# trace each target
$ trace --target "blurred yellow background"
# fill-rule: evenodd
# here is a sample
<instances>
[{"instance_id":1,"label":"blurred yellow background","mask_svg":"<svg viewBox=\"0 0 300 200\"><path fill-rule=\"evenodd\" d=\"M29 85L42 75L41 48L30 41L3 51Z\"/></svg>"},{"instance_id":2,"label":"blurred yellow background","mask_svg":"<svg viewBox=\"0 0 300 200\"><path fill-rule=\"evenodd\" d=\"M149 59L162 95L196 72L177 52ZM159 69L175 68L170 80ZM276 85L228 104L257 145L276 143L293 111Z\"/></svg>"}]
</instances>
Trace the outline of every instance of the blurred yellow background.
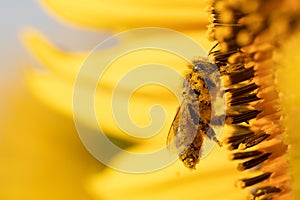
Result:
<instances>
[{"instance_id":1,"label":"blurred yellow background","mask_svg":"<svg viewBox=\"0 0 300 200\"><path fill-rule=\"evenodd\" d=\"M147 26L161 26L175 29L184 32L209 50L213 44L207 41L205 34L208 19L204 1L187 0L184 4L179 0L169 0L154 3L150 0L145 0L138 3L131 0L101 1L40 0L41 4L33 0L13 0L2 3L0 18L2 28L0 40L1 44L0 91L1 96L0 147L0 199L8 200L31 199L154 199L221 199L238 200L245 198L247 191L238 189L233 185L236 179L242 177L236 169L236 163L228 161L228 152L214 149L208 158L203 160L196 172L191 172L184 168L181 163L177 162L171 166L157 172L145 174L132 174L122 173L105 167L98 161L92 157L82 144L76 131L72 117L70 97L74 76L83 59L90 49L113 33L131 28ZM133 145L117 138L118 133L108 133L115 137L114 142L129 147L134 151L157 148L156 143L147 145ZM282 88L297 88L295 82L289 78L288 73L292 68L283 69L282 82L286 81L286 85L282 83ZM296 100L292 106L289 98L284 102L290 114L297 113L293 108L299 101L299 95L291 95ZM176 111L177 102L174 97L172 102L167 109L168 113L168 124ZM51 42L32 31L27 35L23 32L32 26L47 37ZM46 71L46 67L51 73L49 77L29 72ZM122 153L112 160L115 162L127 160ZM286 65L293 67L300 61L289 60ZM173 66L181 71L182 62L177 61ZM294 128L298 121L297 115L290 122ZM136 112L134 116L137 120L144 113ZM164 96L160 99L168 101L168 97ZM148 107L149 102L145 102L143 108ZM107 123L108 130L112 125ZM167 58L168 63L174 61ZM287 47L287 52L293 51ZM141 61L143 56L138 56ZM117 8L121 4L123 8ZM296 71L295 75L300 74Z\"/></svg>"},{"instance_id":2,"label":"blurred yellow background","mask_svg":"<svg viewBox=\"0 0 300 200\"><path fill-rule=\"evenodd\" d=\"M13 0L1 2L0 22L1 26L0 49L1 53L0 68L0 93L1 97L0 104L0 198L4 200L31 199L91 199L86 189L86 177L102 170L103 166L88 153L79 139L72 119L51 108L33 96L26 85L25 78L27 67L31 66L40 67L27 52L20 40L20 33L26 28L34 26L51 36L51 38L61 46L76 51L90 49L108 34L84 31L68 27L53 19L43 11L37 1L31 0L18 1Z\"/></svg>"}]
</instances>

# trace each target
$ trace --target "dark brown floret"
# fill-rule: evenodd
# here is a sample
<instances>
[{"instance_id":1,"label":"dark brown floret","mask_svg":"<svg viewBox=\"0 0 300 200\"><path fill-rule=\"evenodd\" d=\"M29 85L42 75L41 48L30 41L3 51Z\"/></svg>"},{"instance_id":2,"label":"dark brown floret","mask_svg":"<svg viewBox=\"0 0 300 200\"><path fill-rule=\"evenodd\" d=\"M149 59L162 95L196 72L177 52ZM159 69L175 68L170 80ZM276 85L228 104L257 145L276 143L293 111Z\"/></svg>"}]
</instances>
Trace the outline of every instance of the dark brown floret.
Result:
<instances>
[{"instance_id":1,"label":"dark brown floret","mask_svg":"<svg viewBox=\"0 0 300 200\"><path fill-rule=\"evenodd\" d=\"M254 83L247 85L237 88L228 89L224 92L229 92L231 94L231 98L233 98L233 99L237 97L242 96L249 93L254 91L256 89L260 87Z\"/></svg>"},{"instance_id":2,"label":"dark brown floret","mask_svg":"<svg viewBox=\"0 0 300 200\"><path fill-rule=\"evenodd\" d=\"M262 154L262 152L257 150L253 150L255 151L240 152L239 152L232 154L231 159L234 160L244 159L254 157Z\"/></svg>"},{"instance_id":3,"label":"dark brown floret","mask_svg":"<svg viewBox=\"0 0 300 200\"><path fill-rule=\"evenodd\" d=\"M272 153L266 153L264 154L263 154L250 160L239 164L238 166L238 170L242 171L248 169L252 168L258 165L268 159L269 157Z\"/></svg>"},{"instance_id":4,"label":"dark brown floret","mask_svg":"<svg viewBox=\"0 0 300 200\"><path fill-rule=\"evenodd\" d=\"M259 199L257 198L264 199L269 198L273 199L269 196L272 194L280 193L282 190L280 188L271 186L267 186L263 187L257 188L255 190L251 192L252 199Z\"/></svg>"},{"instance_id":5,"label":"dark brown floret","mask_svg":"<svg viewBox=\"0 0 300 200\"><path fill-rule=\"evenodd\" d=\"M240 184L239 184L241 188L243 188L248 187L261 182L267 179L271 176L272 173L270 172L266 172L262 174L251 178L247 178L243 179L240 180Z\"/></svg>"},{"instance_id":6,"label":"dark brown floret","mask_svg":"<svg viewBox=\"0 0 300 200\"><path fill-rule=\"evenodd\" d=\"M235 124L245 122L254 118L256 118L256 116L262 111L256 110L250 110L248 111L244 111L238 114L233 115L229 115L229 116L232 120L232 124Z\"/></svg>"}]
</instances>

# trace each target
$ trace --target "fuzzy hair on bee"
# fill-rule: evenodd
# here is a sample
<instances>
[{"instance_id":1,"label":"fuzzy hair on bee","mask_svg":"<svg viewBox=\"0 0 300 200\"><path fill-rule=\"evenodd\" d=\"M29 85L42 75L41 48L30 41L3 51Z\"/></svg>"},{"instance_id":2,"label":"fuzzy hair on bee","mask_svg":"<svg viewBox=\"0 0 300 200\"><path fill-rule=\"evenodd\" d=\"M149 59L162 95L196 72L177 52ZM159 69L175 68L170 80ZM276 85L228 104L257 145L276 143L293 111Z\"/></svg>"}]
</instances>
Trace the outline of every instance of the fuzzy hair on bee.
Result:
<instances>
[{"instance_id":1,"label":"fuzzy hair on bee","mask_svg":"<svg viewBox=\"0 0 300 200\"><path fill-rule=\"evenodd\" d=\"M215 65L206 59L202 58L196 58L189 67L190 71L186 74L183 86L183 90L182 95L183 99L181 104L178 109L168 135L167 140L167 146L170 148L176 149L179 158L188 169L195 169L200 160L203 143L205 138L211 139L221 146L221 142L217 138L215 133L211 125L218 125L218 117L212 118L212 101L219 90L219 78L217 68Z\"/></svg>"}]
</instances>

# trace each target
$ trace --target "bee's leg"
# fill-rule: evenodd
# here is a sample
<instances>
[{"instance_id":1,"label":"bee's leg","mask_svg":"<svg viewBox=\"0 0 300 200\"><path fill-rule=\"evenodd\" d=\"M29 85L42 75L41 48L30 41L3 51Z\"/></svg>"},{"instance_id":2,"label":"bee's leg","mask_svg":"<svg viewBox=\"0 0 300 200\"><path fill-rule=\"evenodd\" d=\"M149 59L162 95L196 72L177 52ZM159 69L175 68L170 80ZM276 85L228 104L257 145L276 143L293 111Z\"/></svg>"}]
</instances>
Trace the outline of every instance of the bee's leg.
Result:
<instances>
[{"instance_id":1,"label":"bee's leg","mask_svg":"<svg viewBox=\"0 0 300 200\"><path fill-rule=\"evenodd\" d=\"M206 131L206 136L210 139L214 141L221 147L222 146L222 142L219 141L216 136L214 130L210 127L209 126L207 133Z\"/></svg>"}]
</instances>

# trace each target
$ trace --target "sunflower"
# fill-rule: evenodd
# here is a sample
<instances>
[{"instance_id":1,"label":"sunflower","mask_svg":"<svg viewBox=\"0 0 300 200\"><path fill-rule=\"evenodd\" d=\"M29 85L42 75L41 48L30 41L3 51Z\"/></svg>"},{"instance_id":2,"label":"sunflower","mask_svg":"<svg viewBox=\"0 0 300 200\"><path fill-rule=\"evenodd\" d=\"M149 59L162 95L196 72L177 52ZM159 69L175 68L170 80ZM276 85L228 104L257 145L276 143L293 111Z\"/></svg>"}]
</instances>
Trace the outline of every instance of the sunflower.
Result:
<instances>
[{"instance_id":1,"label":"sunflower","mask_svg":"<svg viewBox=\"0 0 300 200\"><path fill-rule=\"evenodd\" d=\"M280 142L286 139L292 148L283 151L284 159L289 157L292 168L284 167L284 178L272 176L268 183L281 191L275 191L274 199L290 199L292 195L291 186L297 197L297 185L290 182L291 173L295 184L297 180L297 154L293 149L293 145L297 145L296 127L298 112L295 107L299 101L296 79L299 72L295 69L298 64L296 46L299 41L297 31L299 4L286 0L282 5L275 1L254 1L250 3L243 1L214 1L209 3L201 1L172 1L156 2L145 0L137 3L129 0L117 1L72 1L44 0L40 3L46 10L69 24L99 31L108 31L114 33L135 28L154 27L168 28L184 34L203 46L208 51L217 43L219 49L211 51L222 73L228 76L225 66L241 62L256 62L263 65L266 60L278 61L265 73L271 73L269 77L276 94L270 104L258 104L265 112L274 111L273 106L281 108L275 112L280 128ZM124 105L121 100L115 103L120 107L128 106L130 117L139 127L140 135L147 135L147 129L140 128L156 122L163 125L157 135L140 140L135 137L124 135L124 129L132 130L130 126L121 129L115 121L116 117L109 104L120 81L137 66L152 62L169 66L180 74L185 72L188 61L168 53L147 49L131 52L111 63L110 67L99 82L97 71L107 58L113 58L116 52L120 52L133 44L153 40L160 44L177 44L178 38L163 34L154 34L150 31L137 38L134 34L92 54L66 52L53 45L38 31L30 30L23 33L22 39L30 52L47 70L29 69L26 80L33 94L48 105L69 117L75 117L76 124L84 127L92 132L100 127L112 141L128 151L142 153L154 151L164 146L168 131L179 103L175 95L168 90L157 85L142 85L133 92L130 84L121 84L116 94L128 102ZM228 152L223 148L215 147L205 159L201 160L196 170L190 172L179 161L161 169L144 173L128 173L107 167L83 178L86 192L91 199L209 199L244 199L251 193L253 198L271 198L269 191L259 188L240 190L234 183L238 178L247 185L247 179L236 168L236 163L228 159ZM95 109L96 123L91 119L86 106L80 106L74 111L74 87L83 97L92 88L95 93ZM107 157L108 166L139 166L125 151L119 151ZM158 98L165 111L151 109L150 118L146 116L151 106L158 103ZM268 161L273 171L277 161L276 156ZM232 37L241 51L232 51ZM259 46L256 42L275 44L271 48ZM267 126L258 122L252 124L259 129ZM207 26L210 22L208 35L213 42L209 42L206 38ZM107 149L99 144L98 151L106 153ZM88 64L92 70L86 72L81 69ZM270 56L270 49L279 53L273 57ZM226 141L230 136L225 132L222 139ZM241 23L247 27L236 30ZM263 95L258 97L266 98L272 91ZM83 78L78 83L78 76L82 74ZM274 148L279 147L270 145L264 148ZM278 127L266 127L273 131ZM184 39L178 43L184 46ZM275 77L274 72L278 67L278 72ZM128 122L123 117L120 122ZM168 74L164 74L164 78L168 79ZM149 166L154 163L142 163ZM257 82L264 82L261 77ZM256 48L264 48L258 52ZM166 124L160 122L166 119ZM162 113L166 118L160 117ZM265 34L270 34L269 39ZM222 59L226 55L226 60Z\"/></svg>"}]
</instances>

